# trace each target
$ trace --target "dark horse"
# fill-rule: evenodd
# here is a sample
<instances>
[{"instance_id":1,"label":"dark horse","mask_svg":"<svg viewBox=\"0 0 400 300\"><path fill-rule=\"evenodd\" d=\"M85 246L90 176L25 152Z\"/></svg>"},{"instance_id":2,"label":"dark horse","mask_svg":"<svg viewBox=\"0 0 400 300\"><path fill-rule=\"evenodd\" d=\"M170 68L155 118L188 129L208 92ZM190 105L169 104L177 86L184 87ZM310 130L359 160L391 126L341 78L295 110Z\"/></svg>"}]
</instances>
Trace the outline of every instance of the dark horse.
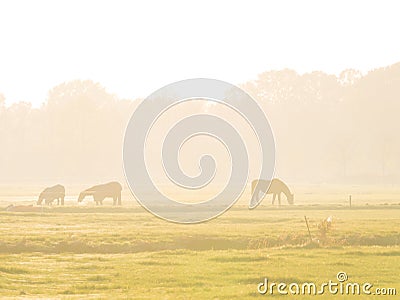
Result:
<instances>
[{"instance_id":1,"label":"dark horse","mask_svg":"<svg viewBox=\"0 0 400 300\"><path fill-rule=\"evenodd\" d=\"M289 204L294 204L294 195L290 191L288 187L284 182L276 178L271 181L265 180L254 180L252 183L252 197L249 206L251 209L256 207L260 202L260 192L262 192L264 197L265 194L273 194L272 205L275 201L277 195L278 197L279 205L281 205L281 192L285 195Z\"/></svg>"},{"instance_id":2,"label":"dark horse","mask_svg":"<svg viewBox=\"0 0 400 300\"><path fill-rule=\"evenodd\" d=\"M51 205L55 199L56 201L57 199L57 205L64 205L65 191L65 190L64 186L60 185L55 185L55 186L47 188L40 194L37 203L37 205L41 205L44 200L46 205Z\"/></svg>"},{"instance_id":3,"label":"dark horse","mask_svg":"<svg viewBox=\"0 0 400 300\"><path fill-rule=\"evenodd\" d=\"M94 186L81 192L78 199L78 202L82 202L83 199L87 196L92 196L96 204L96 205L103 204L103 200L106 198L113 198L113 205L117 205L115 204L121 205L121 195L122 187L120 183L116 182L111 182L105 184Z\"/></svg>"}]
</instances>

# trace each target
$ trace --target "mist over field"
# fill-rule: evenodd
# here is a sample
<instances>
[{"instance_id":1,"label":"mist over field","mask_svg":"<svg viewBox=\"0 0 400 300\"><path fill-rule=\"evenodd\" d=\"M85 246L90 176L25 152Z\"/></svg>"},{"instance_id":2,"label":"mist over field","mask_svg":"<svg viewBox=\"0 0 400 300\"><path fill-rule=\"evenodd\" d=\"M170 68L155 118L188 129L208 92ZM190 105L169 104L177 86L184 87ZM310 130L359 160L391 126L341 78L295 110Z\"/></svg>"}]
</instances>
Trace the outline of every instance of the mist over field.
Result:
<instances>
[{"instance_id":1,"label":"mist over field","mask_svg":"<svg viewBox=\"0 0 400 300\"><path fill-rule=\"evenodd\" d=\"M151 1L5 0L0 5L0 299L183 299L292 299L359 299L378 300L399 298L400 240L400 51L398 1L295 1Z\"/></svg>"},{"instance_id":2,"label":"mist over field","mask_svg":"<svg viewBox=\"0 0 400 300\"><path fill-rule=\"evenodd\" d=\"M317 71L300 75L292 70L269 71L259 75L257 79L243 83L241 87L256 99L267 115L274 133L276 142L276 176L282 178L290 183L326 184L367 184L396 186L400 184L400 123L397 118L400 111L400 63L373 70L365 74L349 69L336 76ZM63 83L49 90L46 103L39 108L33 108L27 101L7 106L5 97L0 96L0 179L2 183L102 182L108 180L123 180L122 148L124 133L128 120L141 100L121 99L107 92L106 88L95 82L77 80ZM155 145L164 131L173 125L177 118L194 111L220 115L232 120L232 125L236 126L248 145L252 170L258 169L261 158L246 126L235 113L221 106L195 102L183 105L165 116L155 128L154 139ZM229 165L225 149L210 139L200 140L189 145L181 158L182 166L189 174L198 172L198 144L202 143L202 150L214 153L222 182ZM160 159L158 147L148 147L154 152L148 163L157 165ZM162 181L165 176L161 170L155 170L155 178ZM251 170L250 177L257 176Z\"/></svg>"}]
</instances>

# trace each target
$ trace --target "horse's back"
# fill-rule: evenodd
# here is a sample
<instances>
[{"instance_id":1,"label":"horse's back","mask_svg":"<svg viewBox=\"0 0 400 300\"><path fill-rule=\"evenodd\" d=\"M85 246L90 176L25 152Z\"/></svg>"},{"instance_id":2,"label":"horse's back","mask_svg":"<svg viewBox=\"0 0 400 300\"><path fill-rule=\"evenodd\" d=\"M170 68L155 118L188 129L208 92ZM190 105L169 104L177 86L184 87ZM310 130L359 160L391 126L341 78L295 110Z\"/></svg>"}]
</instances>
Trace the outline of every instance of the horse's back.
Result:
<instances>
[{"instance_id":1,"label":"horse's back","mask_svg":"<svg viewBox=\"0 0 400 300\"><path fill-rule=\"evenodd\" d=\"M277 178L274 178L271 183L271 187L270 188L271 192L279 193L280 192L284 191L288 191L289 189L286 183L281 180Z\"/></svg>"},{"instance_id":2,"label":"horse's back","mask_svg":"<svg viewBox=\"0 0 400 300\"><path fill-rule=\"evenodd\" d=\"M118 182L110 182L108 183L99 185L91 187L87 191L97 192L110 193L118 193L122 191L122 187L120 183Z\"/></svg>"},{"instance_id":3,"label":"horse's back","mask_svg":"<svg viewBox=\"0 0 400 300\"><path fill-rule=\"evenodd\" d=\"M272 179L270 187L270 191L273 192L277 192L283 189L281 188L286 185L280 180L281 179L275 178L273 179Z\"/></svg>"},{"instance_id":4,"label":"horse's back","mask_svg":"<svg viewBox=\"0 0 400 300\"><path fill-rule=\"evenodd\" d=\"M65 187L61 185L58 184L58 185L53 186L45 189L43 192L44 194L48 194L61 195L65 196Z\"/></svg>"},{"instance_id":5,"label":"horse's back","mask_svg":"<svg viewBox=\"0 0 400 300\"><path fill-rule=\"evenodd\" d=\"M111 189L112 189L118 192L122 191L122 185L118 182L110 182L109 184Z\"/></svg>"},{"instance_id":6,"label":"horse's back","mask_svg":"<svg viewBox=\"0 0 400 300\"><path fill-rule=\"evenodd\" d=\"M252 195L257 187L258 192L259 191L267 192L267 188L269 192L269 190L271 185L272 184L270 180L258 179L260 180L253 180L252 183Z\"/></svg>"}]
</instances>

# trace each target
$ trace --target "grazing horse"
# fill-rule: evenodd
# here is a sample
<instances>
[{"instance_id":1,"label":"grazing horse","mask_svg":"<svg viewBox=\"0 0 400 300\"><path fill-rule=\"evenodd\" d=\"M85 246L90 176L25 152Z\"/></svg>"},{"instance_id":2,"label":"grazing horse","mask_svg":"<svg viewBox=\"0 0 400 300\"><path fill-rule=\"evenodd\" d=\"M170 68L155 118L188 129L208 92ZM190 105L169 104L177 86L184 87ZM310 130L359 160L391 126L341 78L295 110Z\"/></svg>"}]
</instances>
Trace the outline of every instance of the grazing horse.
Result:
<instances>
[{"instance_id":1,"label":"grazing horse","mask_svg":"<svg viewBox=\"0 0 400 300\"><path fill-rule=\"evenodd\" d=\"M60 185L55 185L55 186L47 188L40 194L37 203L37 205L41 205L44 199L46 205L51 205L55 199L56 201L57 199L57 205L64 205L65 191L65 190L64 186Z\"/></svg>"},{"instance_id":2,"label":"grazing horse","mask_svg":"<svg viewBox=\"0 0 400 300\"><path fill-rule=\"evenodd\" d=\"M105 198L113 198L113 205L117 205L115 204L121 205L121 195L122 187L120 183L116 182L111 182L105 184L94 186L81 192L78 199L78 202L82 202L85 197L88 196L93 196L96 205L102 205Z\"/></svg>"},{"instance_id":3,"label":"grazing horse","mask_svg":"<svg viewBox=\"0 0 400 300\"><path fill-rule=\"evenodd\" d=\"M271 181L265 180L254 180L252 183L252 197L248 208L255 208L259 204L260 200L259 194L260 192L264 193L263 196L266 194L273 194L272 205L275 201L277 195L279 204L281 206L281 192L285 195L289 204L294 204L294 195L290 191L288 187L284 182L276 178Z\"/></svg>"}]
</instances>

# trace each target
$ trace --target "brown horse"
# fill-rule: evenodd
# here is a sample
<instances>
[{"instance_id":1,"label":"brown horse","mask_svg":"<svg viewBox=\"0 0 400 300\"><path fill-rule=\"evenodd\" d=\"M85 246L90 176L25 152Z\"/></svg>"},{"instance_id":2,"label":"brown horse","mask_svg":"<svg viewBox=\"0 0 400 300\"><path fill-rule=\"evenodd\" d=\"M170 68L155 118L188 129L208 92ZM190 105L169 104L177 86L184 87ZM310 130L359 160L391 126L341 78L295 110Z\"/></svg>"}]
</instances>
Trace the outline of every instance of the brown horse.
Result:
<instances>
[{"instance_id":1,"label":"brown horse","mask_svg":"<svg viewBox=\"0 0 400 300\"><path fill-rule=\"evenodd\" d=\"M259 205L261 201L260 200L260 192L263 193L262 197L267 194L273 194L272 205L275 201L277 195L279 204L281 206L281 192L285 195L289 204L294 204L294 195L290 191L288 187L284 182L276 178L271 181L265 180L254 180L252 183L252 197L250 201L249 208L252 209Z\"/></svg>"},{"instance_id":2,"label":"brown horse","mask_svg":"<svg viewBox=\"0 0 400 300\"><path fill-rule=\"evenodd\" d=\"M92 196L97 206L98 204L102 205L105 198L113 198L113 205L117 205L115 204L121 205L121 195L122 187L120 183L116 182L110 182L110 183L94 186L81 192L78 199L78 202L82 202L85 197L88 196Z\"/></svg>"},{"instance_id":3,"label":"brown horse","mask_svg":"<svg viewBox=\"0 0 400 300\"><path fill-rule=\"evenodd\" d=\"M55 186L47 188L44 190L42 192L39 196L37 203L37 205L41 205L44 200L46 205L51 205L55 199L56 201L57 199L57 205L64 205L65 191L65 190L64 186L60 185L55 185Z\"/></svg>"}]
</instances>

